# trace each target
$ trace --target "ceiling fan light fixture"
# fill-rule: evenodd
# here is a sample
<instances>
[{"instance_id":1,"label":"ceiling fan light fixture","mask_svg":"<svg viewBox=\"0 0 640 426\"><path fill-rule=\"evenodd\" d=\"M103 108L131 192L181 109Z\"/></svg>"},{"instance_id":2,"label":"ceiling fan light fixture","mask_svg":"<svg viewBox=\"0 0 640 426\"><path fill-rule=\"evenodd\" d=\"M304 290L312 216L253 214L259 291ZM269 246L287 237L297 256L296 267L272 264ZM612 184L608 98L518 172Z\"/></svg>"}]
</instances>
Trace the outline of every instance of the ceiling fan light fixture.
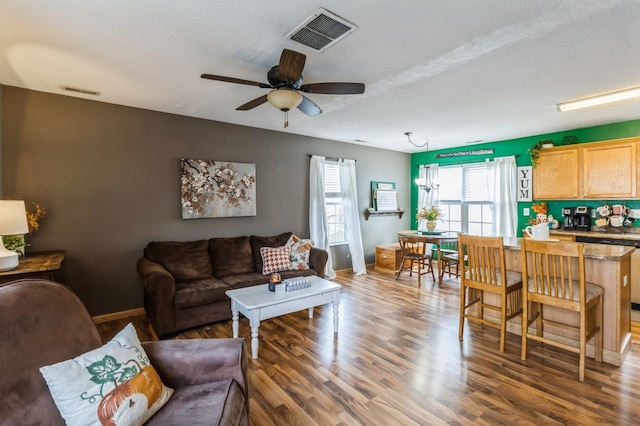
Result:
<instances>
[{"instance_id":1,"label":"ceiling fan light fixture","mask_svg":"<svg viewBox=\"0 0 640 426\"><path fill-rule=\"evenodd\" d=\"M303 99L303 96L299 93L293 90L286 88L281 88L272 91L267 95L267 99L270 104L276 108L284 112L285 116L284 124L284 128L288 128L288 111L299 106Z\"/></svg>"},{"instance_id":2,"label":"ceiling fan light fixture","mask_svg":"<svg viewBox=\"0 0 640 426\"><path fill-rule=\"evenodd\" d=\"M293 90L280 88L282 89L272 90L267 96L267 99L270 104L276 108L285 112L292 109L297 107L301 103L303 98L301 94Z\"/></svg>"}]
</instances>

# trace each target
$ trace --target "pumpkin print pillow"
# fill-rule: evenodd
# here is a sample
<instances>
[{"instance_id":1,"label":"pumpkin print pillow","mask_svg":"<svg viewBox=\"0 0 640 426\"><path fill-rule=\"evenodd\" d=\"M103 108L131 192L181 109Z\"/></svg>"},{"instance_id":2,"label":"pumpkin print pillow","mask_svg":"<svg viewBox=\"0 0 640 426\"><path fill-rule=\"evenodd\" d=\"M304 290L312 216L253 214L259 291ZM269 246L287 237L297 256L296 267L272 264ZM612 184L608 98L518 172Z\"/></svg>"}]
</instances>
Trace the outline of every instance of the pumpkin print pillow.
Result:
<instances>
[{"instance_id":1,"label":"pumpkin print pillow","mask_svg":"<svg viewBox=\"0 0 640 426\"><path fill-rule=\"evenodd\" d=\"M103 346L72 359L40 368L54 401L67 425L142 425L165 404L173 394L173 389L165 386L151 364L139 341L134 326L130 323L111 340Z\"/></svg>"},{"instance_id":2,"label":"pumpkin print pillow","mask_svg":"<svg viewBox=\"0 0 640 426\"><path fill-rule=\"evenodd\" d=\"M309 269L309 264L310 252L314 242L309 239L302 239L293 234L284 246L290 248L290 252L291 270L302 270Z\"/></svg>"}]
</instances>

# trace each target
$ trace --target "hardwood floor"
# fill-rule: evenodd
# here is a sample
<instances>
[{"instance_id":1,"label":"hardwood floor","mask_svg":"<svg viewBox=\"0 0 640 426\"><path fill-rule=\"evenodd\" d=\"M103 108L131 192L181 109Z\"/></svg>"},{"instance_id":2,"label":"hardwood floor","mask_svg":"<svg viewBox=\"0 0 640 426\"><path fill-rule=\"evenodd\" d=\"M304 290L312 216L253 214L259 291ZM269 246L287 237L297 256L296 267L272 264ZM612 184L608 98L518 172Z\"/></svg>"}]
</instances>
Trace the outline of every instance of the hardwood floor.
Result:
<instances>
[{"instance_id":1,"label":"hardwood floor","mask_svg":"<svg viewBox=\"0 0 640 426\"><path fill-rule=\"evenodd\" d=\"M459 281L446 278L440 286L426 278L418 289L416 277L401 276L397 282L392 275L371 271L363 276L340 274L335 281L342 285L339 334L333 335L332 305L315 308L314 319L308 319L306 310L261 322L259 359L249 361L251 421L253 425L420 425L457 424L463 425L532 424L603 424L628 425L640 423L640 330L640 324L632 322L634 343L623 367L597 363L588 357L584 384L578 382L578 355L530 343L527 362L520 361L520 336L508 333L505 354L498 352L499 331L494 328L466 324L464 341L458 341ZM231 320L180 333L176 339L231 337ZM135 317L134 322L142 340L156 338L145 317ZM104 338L109 338L129 322L123 320L99 325ZM251 342L248 319L240 317L240 336Z\"/></svg>"}]
</instances>

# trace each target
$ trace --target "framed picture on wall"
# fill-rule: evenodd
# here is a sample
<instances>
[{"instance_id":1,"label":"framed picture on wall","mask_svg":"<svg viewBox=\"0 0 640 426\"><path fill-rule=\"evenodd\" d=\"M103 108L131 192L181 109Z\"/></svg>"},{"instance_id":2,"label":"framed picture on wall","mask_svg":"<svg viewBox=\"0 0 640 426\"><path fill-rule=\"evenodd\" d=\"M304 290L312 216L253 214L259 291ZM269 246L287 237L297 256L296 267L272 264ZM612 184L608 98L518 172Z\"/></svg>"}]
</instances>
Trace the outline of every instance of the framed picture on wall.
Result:
<instances>
[{"instance_id":1,"label":"framed picture on wall","mask_svg":"<svg viewBox=\"0 0 640 426\"><path fill-rule=\"evenodd\" d=\"M183 219L256 216L256 164L189 159L181 159L181 202Z\"/></svg>"}]
</instances>

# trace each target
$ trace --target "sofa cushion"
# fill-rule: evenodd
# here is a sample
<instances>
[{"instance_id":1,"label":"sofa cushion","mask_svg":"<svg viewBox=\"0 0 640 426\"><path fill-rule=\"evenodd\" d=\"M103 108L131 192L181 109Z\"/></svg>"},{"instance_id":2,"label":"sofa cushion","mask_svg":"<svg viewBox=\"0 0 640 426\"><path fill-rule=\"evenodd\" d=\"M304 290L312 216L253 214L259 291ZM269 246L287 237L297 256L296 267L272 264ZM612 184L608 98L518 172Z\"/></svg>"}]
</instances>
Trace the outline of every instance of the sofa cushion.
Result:
<instances>
[{"instance_id":1,"label":"sofa cushion","mask_svg":"<svg viewBox=\"0 0 640 426\"><path fill-rule=\"evenodd\" d=\"M280 272L281 278L283 280L289 278L317 275L316 271L312 269L307 269L303 270L294 270L284 271Z\"/></svg>"},{"instance_id":2,"label":"sofa cushion","mask_svg":"<svg viewBox=\"0 0 640 426\"><path fill-rule=\"evenodd\" d=\"M292 234L292 232L287 232L274 236L269 237L257 236L250 236L250 240L255 264L255 271L260 272L263 270L263 266L262 257L260 251L261 247L279 247L284 246Z\"/></svg>"},{"instance_id":3,"label":"sofa cushion","mask_svg":"<svg viewBox=\"0 0 640 426\"><path fill-rule=\"evenodd\" d=\"M234 289L246 287L263 284L268 284L270 277L269 275L264 275L260 272L254 272L252 273L242 274L227 276L220 279L230 287Z\"/></svg>"},{"instance_id":4,"label":"sofa cushion","mask_svg":"<svg viewBox=\"0 0 640 426\"><path fill-rule=\"evenodd\" d=\"M184 308L198 306L217 302L228 299L225 292L231 288L220 279L212 278L201 280L176 283L176 292L174 300L175 307Z\"/></svg>"},{"instance_id":5,"label":"sofa cushion","mask_svg":"<svg viewBox=\"0 0 640 426\"><path fill-rule=\"evenodd\" d=\"M213 273L216 278L232 275L252 272L256 271L249 237L245 236L230 238L213 238L209 240L210 251L210 255L213 265Z\"/></svg>"},{"instance_id":6,"label":"sofa cushion","mask_svg":"<svg viewBox=\"0 0 640 426\"><path fill-rule=\"evenodd\" d=\"M178 388L164 410L157 413L146 425L178 425L182 424L201 425L209 424L214 425L231 425L242 424L242 413L246 405L245 399L242 390L236 381L232 379L227 379L219 381L185 386Z\"/></svg>"},{"instance_id":7,"label":"sofa cushion","mask_svg":"<svg viewBox=\"0 0 640 426\"><path fill-rule=\"evenodd\" d=\"M291 268L291 262L289 258L291 252L289 246L284 246L280 247L262 247L260 250L262 256L263 264L262 273L266 275L276 272L290 270Z\"/></svg>"},{"instance_id":8,"label":"sofa cushion","mask_svg":"<svg viewBox=\"0 0 640 426\"><path fill-rule=\"evenodd\" d=\"M162 264L173 276L176 281L185 281L202 279L212 277L213 272L209 255L208 248L209 244L207 240L198 240L200 241L182 242L152 242L148 244L145 250L146 257L155 262Z\"/></svg>"},{"instance_id":9,"label":"sofa cushion","mask_svg":"<svg viewBox=\"0 0 640 426\"><path fill-rule=\"evenodd\" d=\"M153 367L140 343L133 325L130 323L110 341L103 346L71 359L40 368L58 409L68 425L104 424L141 425L166 404L174 391L164 385Z\"/></svg>"},{"instance_id":10,"label":"sofa cushion","mask_svg":"<svg viewBox=\"0 0 640 426\"><path fill-rule=\"evenodd\" d=\"M269 283L270 275L264 275L260 272L253 272L255 273L242 274L227 276L220 279L226 284L233 289L265 284ZM316 271L312 269L305 270L291 270L279 272L282 279L306 276L316 275Z\"/></svg>"},{"instance_id":11,"label":"sofa cushion","mask_svg":"<svg viewBox=\"0 0 640 426\"><path fill-rule=\"evenodd\" d=\"M287 240L286 246L290 247L290 252L291 270L302 270L309 269L309 262L310 252L313 245L313 241L309 239L301 239L294 234Z\"/></svg>"}]
</instances>

